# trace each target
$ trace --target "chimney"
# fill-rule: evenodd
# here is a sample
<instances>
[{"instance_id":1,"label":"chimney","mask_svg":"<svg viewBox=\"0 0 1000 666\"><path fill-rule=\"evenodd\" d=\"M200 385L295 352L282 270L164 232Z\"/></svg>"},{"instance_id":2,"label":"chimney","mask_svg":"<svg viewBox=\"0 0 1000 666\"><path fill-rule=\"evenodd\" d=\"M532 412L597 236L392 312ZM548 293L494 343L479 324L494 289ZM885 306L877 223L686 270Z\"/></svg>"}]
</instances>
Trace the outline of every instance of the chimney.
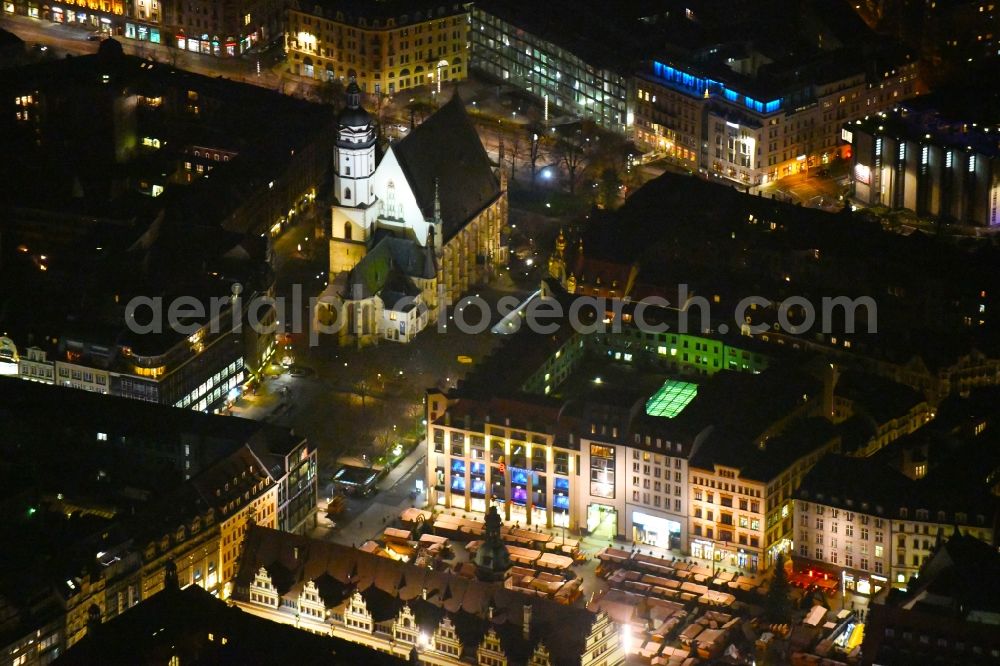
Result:
<instances>
[{"instance_id":1,"label":"chimney","mask_svg":"<svg viewBox=\"0 0 1000 666\"><path fill-rule=\"evenodd\" d=\"M421 592L422 598L422 599L426 601L427 599L427 588L425 587L423 588L422 589L422 594Z\"/></svg>"},{"instance_id":2,"label":"chimney","mask_svg":"<svg viewBox=\"0 0 1000 666\"><path fill-rule=\"evenodd\" d=\"M530 628L532 613L532 605L529 603L523 605L523 625L522 627L524 640L528 640L530 637Z\"/></svg>"},{"instance_id":3,"label":"chimney","mask_svg":"<svg viewBox=\"0 0 1000 666\"><path fill-rule=\"evenodd\" d=\"M298 546L294 546L296 547L293 547L293 558L297 564L299 558L299 550Z\"/></svg>"},{"instance_id":4,"label":"chimney","mask_svg":"<svg viewBox=\"0 0 1000 666\"><path fill-rule=\"evenodd\" d=\"M492 621L494 617L494 605L492 601L492 600L488 603L487 614L488 620Z\"/></svg>"}]
</instances>

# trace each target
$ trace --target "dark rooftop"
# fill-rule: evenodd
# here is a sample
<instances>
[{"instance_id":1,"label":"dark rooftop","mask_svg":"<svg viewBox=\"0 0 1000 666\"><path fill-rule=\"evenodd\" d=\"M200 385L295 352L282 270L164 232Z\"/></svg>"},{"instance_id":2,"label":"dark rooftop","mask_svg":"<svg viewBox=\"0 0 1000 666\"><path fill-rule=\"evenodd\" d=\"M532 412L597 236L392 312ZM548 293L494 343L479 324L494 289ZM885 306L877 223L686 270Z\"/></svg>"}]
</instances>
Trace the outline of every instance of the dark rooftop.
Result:
<instances>
[{"instance_id":1,"label":"dark rooftop","mask_svg":"<svg viewBox=\"0 0 1000 666\"><path fill-rule=\"evenodd\" d=\"M438 17L449 16L465 12L464 5L444 0L298 0L296 9L333 19L342 14L344 21L359 26L363 21L366 28L371 29L380 27L387 28L385 21L392 18L397 26L404 26ZM381 21L381 26L374 26L373 21Z\"/></svg>"},{"instance_id":2,"label":"dark rooftop","mask_svg":"<svg viewBox=\"0 0 1000 666\"><path fill-rule=\"evenodd\" d=\"M769 437L760 445L725 426L712 430L692 459L691 465L703 469L712 469L715 464L740 469L740 477L768 483L775 479L796 461L822 448L840 441L835 425L820 417L797 419L776 435Z\"/></svg>"},{"instance_id":3,"label":"dark rooftop","mask_svg":"<svg viewBox=\"0 0 1000 666\"><path fill-rule=\"evenodd\" d=\"M757 440L776 423L804 405L807 401L820 398L821 382L798 368L786 365L772 367L759 374L722 370L701 384L695 397L681 413L672 420L678 430L691 432L692 436L711 426L724 429L731 435L749 441Z\"/></svg>"},{"instance_id":4,"label":"dark rooftop","mask_svg":"<svg viewBox=\"0 0 1000 666\"><path fill-rule=\"evenodd\" d=\"M185 433L197 433L217 446L225 442L245 443L259 433L264 433L278 451L287 448L291 442L299 441L284 428L242 418L206 414L195 410L183 409L137 400L94 393L73 388L53 386L11 378L0 378L0 417L9 427L18 422L36 429L55 429L71 427L76 430L116 434L120 436L163 439Z\"/></svg>"},{"instance_id":5,"label":"dark rooftop","mask_svg":"<svg viewBox=\"0 0 1000 666\"><path fill-rule=\"evenodd\" d=\"M437 239L438 244L446 242L463 228L467 222L498 198L502 192L491 162L467 113L463 102L456 92L451 99L404 138L390 148L395 154L417 200L417 204L427 219L433 218L435 206L435 191L439 191L441 214L443 225L443 239Z\"/></svg>"},{"instance_id":6,"label":"dark rooftop","mask_svg":"<svg viewBox=\"0 0 1000 666\"><path fill-rule=\"evenodd\" d=\"M245 598L254 576L263 566L270 574L280 596L297 597L306 583L315 580L328 607L340 606L356 590L361 593L377 621L394 618L406 603L411 607L422 630L432 632L445 613L451 618L464 645L469 649L479 644L490 626L497 632L504 650L513 663L526 664L539 641L550 647L553 666L579 664L585 639L597 617L584 608L563 605L543 598L525 596L496 584L486 583L395 561L342 545L251 525L248 531L235 583L237 598ZM532 607L529 637L523 633L524 607L527 603ZM492 620L487 609L494 607ZM330 593L323 595L324 586Z\"/></svg>"},{"instance_id":7,"label":"dark rooftop","mask_svg":"<svg viewBox=\"0 0 1000 666\"><path fill-rule=\"evenodd\" d=\"M116 664L164 664L173 658L186 665L267 665L283 663L322 666L333 664L371 664L375 666L390 666L406 662L375 650L343 639L318 635L295 627L266 620L228 605L196 585L182 590L167 588L105 624L100 625L56 662L68 666Z\"/></svg>"},{"instance_id":8,"label":"dark rooftop","mask_svg":"<svg viewBox=\"0 0 1000 666\"><path fill-rule=\"evenodd\" d=\"M839 377L835 390L836 395L854 401L856 409L865 412L880 424L907 414L915 407L925 401L925 397L918 391L910 387L873 374L864 373L854 370L847 370Z\"/></svg>"},{"instance_id":9,"label":"dark rooftop","mask_svg":"<svg viewBox=\"0 0 1000 666\"><path fill-rule=\"evenodd\" d=\"M872 459L846 456L837 454L828 454L821 459L803 479L795 496L806 501L834 506L853 511L864 511L863 507L867 503L869 512L875 514L893 515L900 502L909 495L912 481L897 470ZM876 507L883 507L880 512Z\"/></svg>"},{"instance_id":10,"label":"dark rooftop","mask_svg":"<svg viewBox=\"0 0 1000 666\"><path fill-rule=\"evenodd\" d=\"M991 121L981 122L971 120L972 114L963 116L950 106L948 114L939 110L933 105L940 97L929 99L922 97L901 103L896 110L858 120L853 125L876 135L882 134L923 143L929 140L940 146L955 148L964 151L971 150L988 157L1000 157L1000 115L995 116Z\"/></svg>"}]
</instances>

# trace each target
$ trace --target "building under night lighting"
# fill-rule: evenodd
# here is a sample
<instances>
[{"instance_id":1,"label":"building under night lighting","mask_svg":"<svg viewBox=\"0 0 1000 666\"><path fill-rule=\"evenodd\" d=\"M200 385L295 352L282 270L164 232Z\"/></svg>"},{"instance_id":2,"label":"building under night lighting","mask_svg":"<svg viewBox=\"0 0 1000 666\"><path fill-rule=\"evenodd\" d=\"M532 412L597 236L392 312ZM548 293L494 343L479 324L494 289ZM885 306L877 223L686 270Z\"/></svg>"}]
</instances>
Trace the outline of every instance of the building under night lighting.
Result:
<instances>
[{"instance_id":1,"label":"building under night lighting","mask_svg":"<svg viewBox=\"0 0 1000 666\"><path fill-rule=\"evenodd\" d=\"M852 145L852 168L853 196L860 204L910 210L921 217L951 223L982 227L1000 226L1000 124L981 124L945 116L932 107L929 99L921 103L907 104L888 112L872 115L842 127L843 138Z\"/></svg>"},{"instance_id":2,"label":"building under night lighting","mask_svg":"<svg viewBox=\"0 0 1000 666\"><path fill-rule=\"evenodd\" d=\"M9 464L1 477L9 496L0 523L7 565L0 584L4 592L3 653L24 666L47 663L83 638L95 616L98 621L114 618L163 589L166 564L174 563L174 574L182 587L197 586L222 599L230 595L243 540L250 523L304 533L315 526L317 495L316 449L287 429L233 417L217 416L69 389L4 379L0 381L0 414L5 432L0 452Z\"/></svg>"},{"instance_id":3,"label":"building under night lighting","mask_svg":"<svg viewBox=\"0 0 1000 666\"><path fill-rule=\"evenodd\" d=\"M508 590L501 584L491 583L408 564L337 544L254 526L248 534L232 601L246 613L365 646L402 658L417 658L415 663L460 666L470 663L497 666L616 666L625 663L620 628L606 614Z\"/></svg>"},{"instance_id":4,"label":"building under night lighting","mask_svg":"<svg viewBox=\"0 0 1000 666\"><path fill-rule=\"evenodd\" d=\"M466 78L469 59L468 46L469 14L462 5L445 3L359 2L313 3L308 0L300 0L287 9L286 48L289 54L288 71L307 79L348 82L353 72L362 91L376 96L391 95L414 87L426 85L448 85Z\"/></svg>"}]
</instances>

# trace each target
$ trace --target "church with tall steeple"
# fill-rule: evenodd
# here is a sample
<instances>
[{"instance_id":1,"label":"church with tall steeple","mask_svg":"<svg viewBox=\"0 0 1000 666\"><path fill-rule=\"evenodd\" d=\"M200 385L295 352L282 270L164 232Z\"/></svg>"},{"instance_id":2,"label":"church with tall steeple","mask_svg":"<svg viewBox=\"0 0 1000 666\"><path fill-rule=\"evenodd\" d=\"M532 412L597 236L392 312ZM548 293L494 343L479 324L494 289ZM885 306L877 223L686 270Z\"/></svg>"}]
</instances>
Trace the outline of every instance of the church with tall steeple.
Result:
<instances>
[{"instance_id":1,"label":"church with tall steeple","mask_svg":"<svg viewBox=\"0 0 1000 666\"><path fill-rule=\"evenodd\" d=\"M338 135L334 151L334 196L329 228L330 270L329 286L320 299L319 319L329 326L338 317L340 343L361 346L383 341L408 342L474 285L488 283L506 262L506 253L499 240L508 218L506 176L491 162L457 92L431 116L377 159L375 123L361 103L362 91L353 79L346 90L347 104L338 117Z\"/></svg>"}]
</instances>

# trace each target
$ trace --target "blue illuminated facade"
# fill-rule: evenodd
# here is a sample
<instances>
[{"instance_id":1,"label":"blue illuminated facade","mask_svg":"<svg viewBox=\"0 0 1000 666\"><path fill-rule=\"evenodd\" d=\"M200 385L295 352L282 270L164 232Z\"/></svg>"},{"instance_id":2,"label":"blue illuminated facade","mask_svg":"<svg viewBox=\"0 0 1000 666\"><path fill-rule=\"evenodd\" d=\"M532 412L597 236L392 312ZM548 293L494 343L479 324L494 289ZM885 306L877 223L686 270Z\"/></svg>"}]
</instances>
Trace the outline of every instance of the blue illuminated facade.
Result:
<instances>
[{"instance_id":1,"label":"blue illuminated facade","mask_svg":"<svg viewBox=\"0 0 1000 666\"><path fill-rule=\"evenodd\" d=\"M735 104L741 104L750 110L760 114L771 114L783 109L783 98L763 102L752 98L728 87L722 82L709 78L695 75L655 60L652 67L655 75L666 82L690 92L695 96L703 96L706 90L711 94L718 95Z\"/></svg>"}]
</instances>

